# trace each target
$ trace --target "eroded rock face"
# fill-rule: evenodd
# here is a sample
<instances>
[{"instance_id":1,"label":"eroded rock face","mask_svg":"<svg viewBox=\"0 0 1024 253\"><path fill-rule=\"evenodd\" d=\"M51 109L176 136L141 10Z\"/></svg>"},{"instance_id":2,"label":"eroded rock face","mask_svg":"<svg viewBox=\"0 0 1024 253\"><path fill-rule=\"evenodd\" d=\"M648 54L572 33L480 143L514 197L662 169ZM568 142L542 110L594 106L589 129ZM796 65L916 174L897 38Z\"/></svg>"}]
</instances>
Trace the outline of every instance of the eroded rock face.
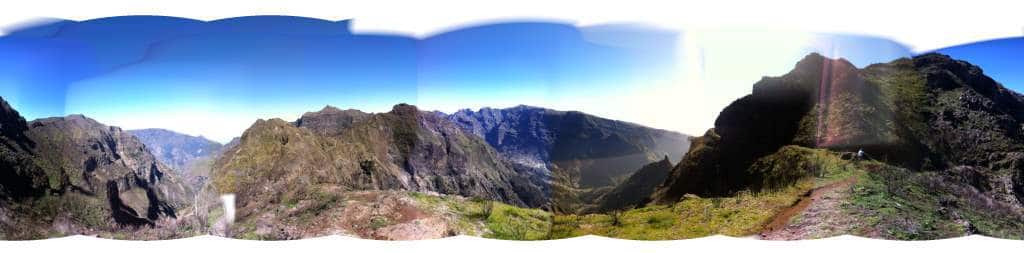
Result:
<instances>
[{"instance_id":1,"label":"eroded rock face","mask_svg":"<svg viewBox=\"0 0 1024 253\"><path fill-rule=\"evenodd\" d=\"M191 196L190 190L152 156L136 138L116 127L109 127L80 115L73 115L65 117L39 119L22 125L4 124L4 146L2 154L4 165L1 172L5 176L0 186L4 191L4 200L12 207L20 210L13 215L21 215L19 222L28 222L15 227L36 229L45 236L50 226L61 227L61 231L71 234L120 226L152 225L156 220L175 217L177 210L187 204ZM16 112L7 111L2 116L4 122L22 122ZM19 233L4 231L13 237L35 238L31 232ZM13 132L6 132L9 125ZM33 212L20 212L25 210L36 210Z\"/></svg>"},{"instance_id":2,"label":"eroded rock face","mask_svg":"<svg viewBox=\"0 0 1024 253\"><path fill-rule=\"evenodd\" d=\"M175 216L174 210L187 204L190 197L189 189L172 173L149 153L138 139L116 127L108 127L84 116L73 115L62 118L50 118L33 121L28 135L38 141L39 155L50 161L65 161L62 171L52 171L65 177L60 185L51 185L51 189L59 189L79 191L86 194L105 195L111 184L124 193L138 188L145 192L145 197L128 200L122 200L126 205L147 208L136 210L143 217L152 220L167 216L171 217Z\"/></svg>"},{"instance_id":3,"label":"eroded rock face","mask_svg":"<svg viewBox=\"0 0 1024 253\"><path fill-rule=\"evenodd\" d=\"M1024 143L1021 126L1024 121L1024 99L1018 94L1007 89L982 73L981 69L966 62L954 60L944 55L930 54L915 58L913 62L915 68L924 76L929 93L929 109L924 111L931 137L935 141L930 148L942 154L943 158L954 164L974 165L1005 164L1014 160L1006 161L1008 152L1020 152Z\"/></svg>"},{"instance_id":4,"label":"eroded rock face","mask_svg":"<svg viewBox=\"0 0 1024 253\"><path fill-rule=\"evenodd\" d=\"M928 131L924 131L916 137L940 160L945 161L944 167L969 166L983 179L981 185L968 181L974 188L996 199L1008 202L1021 208L1024 197L1018 186L1022 184L1019 176L1024 170L1024 134L1021 127L1024 122L1024 97L1008 89L985 75L980 68L964 61L955 60L945 55L929 54L913 58L913 66L924 78L929 100L923 112Z\"/></svg>"}]
</instances>

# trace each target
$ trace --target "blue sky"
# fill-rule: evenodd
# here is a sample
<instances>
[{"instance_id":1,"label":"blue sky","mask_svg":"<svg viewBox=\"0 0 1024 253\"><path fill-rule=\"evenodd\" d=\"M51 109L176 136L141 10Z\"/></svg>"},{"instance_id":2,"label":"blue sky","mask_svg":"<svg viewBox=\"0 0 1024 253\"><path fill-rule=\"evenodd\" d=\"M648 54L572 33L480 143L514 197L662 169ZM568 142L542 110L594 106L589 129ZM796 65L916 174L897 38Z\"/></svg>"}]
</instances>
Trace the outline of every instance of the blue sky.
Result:
<instances>
[{"instance_id":1,"label":"blue sky","mask_svg":"<svg viewBox=\"0 0 1024 253\"><path fill-rule=\"evenodd\" d=\"M849 59L860 67L913 54L906 46L882 38L758 30L679 31L629 24L618 24L578 27L568 24L533 22L485 24L456 29L424 38L379 34L352 34L349 22L278 16L243 17L206 22L172 17L135 16L98 19L80 22L62 21L20 29L0 38L0 94L29 119L79 113L125 129L164 128L224 142L240 134L257 119L278 117L288 121L327 105L382 113L398 103L412 103L423 109L450 112L463 108L508 107L523 104L566 110L579 110L600 116L698 135L712 125L718 112L731 101L750 92L751 85L763 76L782 75L810 51ZM977 62L1009 66L1007 61L986 62L1000 55L963 50L956 53L977 58ZM1016 77L995 72L1013 72L1010 67L983 66L995 79Z\"/></svg>"},{"instance_id":2,"label":"blue sky","mask_svg":"<svg viewBox=\"0 0 1024 253\"><path fill-rule=\"evenodd\" d=\"M967 61L982 68L985 74L1009 88L1018 92L1024 92L1024 37L1018 37L985 41L961 45L935 50L937 52L949 55L954 58Z\"/></svg>"}]
</instances>

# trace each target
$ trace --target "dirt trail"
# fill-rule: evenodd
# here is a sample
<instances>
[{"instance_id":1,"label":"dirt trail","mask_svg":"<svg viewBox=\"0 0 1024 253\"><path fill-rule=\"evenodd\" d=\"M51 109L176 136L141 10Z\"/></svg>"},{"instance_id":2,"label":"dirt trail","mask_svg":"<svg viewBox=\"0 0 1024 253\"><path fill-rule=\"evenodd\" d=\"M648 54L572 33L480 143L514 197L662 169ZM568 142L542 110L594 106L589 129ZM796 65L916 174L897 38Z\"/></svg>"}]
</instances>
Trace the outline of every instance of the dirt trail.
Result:
<instances>
[{"instance_id":1,"label":"dirt trail","mask_svg":"<svg viewBox=\"0 0 1024 253\"><path fill-rule=\"evenodd\" d=\"M813 189L800 198L796 204L781 211L771 220L760 235L761 239L778 240L788 240L816 238L830 232L836 231L836 228L846 223L845 216L841 213L840 204L848 195L847 189L856 182L856 177L850 177L846 179ZM793 221L793 218L800 214L804 214L799 221Z\"/></svg>"}]
</instances>

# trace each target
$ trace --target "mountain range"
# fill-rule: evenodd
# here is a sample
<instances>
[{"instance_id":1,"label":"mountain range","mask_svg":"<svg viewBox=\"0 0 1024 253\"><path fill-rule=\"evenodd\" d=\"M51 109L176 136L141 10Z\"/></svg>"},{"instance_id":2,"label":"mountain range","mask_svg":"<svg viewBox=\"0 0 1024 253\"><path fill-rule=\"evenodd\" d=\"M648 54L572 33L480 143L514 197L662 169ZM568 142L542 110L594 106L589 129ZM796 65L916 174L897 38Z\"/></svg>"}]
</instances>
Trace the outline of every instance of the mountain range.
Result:
<instances>
[{"instance_id":1,"label":"mountain range","mask_svg":"<svg viewBox=\"0 0 1024 253\"><path fill-rule=\"evenodd\" d=\"M277 119L256 121L242 136L238 145L225 151L214 167L213 182L217 191L239 195L240 217L243 223L257 219L268 222L275 217L296 214L274 209L274 205L297 206L354 190L395 190L439 193L492 200L523 207L564 210L561 196L584 187L613 188L617 183L607 178L618 177L622 180L645 164L670 155L678 157L685 153L686 137L680 134L592 116L577 112L564 112L525 106L502 109L486 108L476 112L464 110L452 115L418 110L415 106L400 104L387 113L366 113L355 110L342 110L329 106L319 111L307 113L293 123ZM562 181L551 174L574 174L574 181ZM286 230L304 224L279 224ZM569 185L567 191L552 185Z\"/></svg>"},{"instance_id":2,"label":"mountain range","mask_svg":"<svg viewBox=\"0 0 1024 253\"><path fill-rule=\"evenodd\" d=\"M976 234L1022 239L1024 226L1024 97L986 76L980 67L939 54L926 54L858 68L846 60L810 54L782 76L764 78L753 85L751 94L739 98L723 109L712 128L698 138L578 112L524 106L462 110L449 114L400 103L382 114L328 107L301 115L297 120L260 119L226 145L161 129L123 131L78 114L27 121L0 97L0 239L33 239L57 235L88 234L131 239L164 239L208 233L248 239L290 239L339 233L377 239L423 239L465 234L507 239L554 239L590 234L629 239L681 239L720 234L777 239L811 239L846 234L889 239L934 239ZM219 194L236 195L234 222L214 202Z\"/></svg>"},{"instance_id":3,"label":"mountain range","mask_svg":"<svg viewBox=\"0 0 1024 253\"><path fill-rule=\"evenodd\" d=\"M561 111L529 106L518 106L504 109L485 108L475 111L465 109L448 116L450 120L458 124L464 131L480 137L506 157L510 159L517 168L530 174L533 180L549 188L552 198L551 208L557 212L580 212L594 207L596 199L623 181L644 165L655 162L666 156L672 161L678 161L689 146L688 136L674 132L649 128L636 124L602 118L575 111Z\"/></svg>"}]
</instances>

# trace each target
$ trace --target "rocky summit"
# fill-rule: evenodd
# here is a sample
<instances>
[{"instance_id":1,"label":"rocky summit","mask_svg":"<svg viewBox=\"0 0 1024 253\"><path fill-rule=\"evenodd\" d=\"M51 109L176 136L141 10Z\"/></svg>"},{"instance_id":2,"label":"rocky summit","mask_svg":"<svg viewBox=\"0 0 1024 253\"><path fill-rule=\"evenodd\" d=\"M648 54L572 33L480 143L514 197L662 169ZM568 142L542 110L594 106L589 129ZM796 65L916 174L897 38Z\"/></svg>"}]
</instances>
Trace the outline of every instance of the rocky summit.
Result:
<instances>
[{"instance_id":1,"label":"rocky summit","mask_svg":"<svg viewBox=\"0 0 1024 253\"><path fill-rule=\"evenodd\" d=\"M180 182L179 178L147 151L138 139L116 127L110 127L80 115L41 119L27 122L4 101L0 98L0 143L0 204L0 237L10 239L24 239L45 238L54 234L68 235L116 232L125 227L152 227L161 220L176 218L180 210L190 202L191 196L189 188Z\"/></svg>"}]
</instances>

